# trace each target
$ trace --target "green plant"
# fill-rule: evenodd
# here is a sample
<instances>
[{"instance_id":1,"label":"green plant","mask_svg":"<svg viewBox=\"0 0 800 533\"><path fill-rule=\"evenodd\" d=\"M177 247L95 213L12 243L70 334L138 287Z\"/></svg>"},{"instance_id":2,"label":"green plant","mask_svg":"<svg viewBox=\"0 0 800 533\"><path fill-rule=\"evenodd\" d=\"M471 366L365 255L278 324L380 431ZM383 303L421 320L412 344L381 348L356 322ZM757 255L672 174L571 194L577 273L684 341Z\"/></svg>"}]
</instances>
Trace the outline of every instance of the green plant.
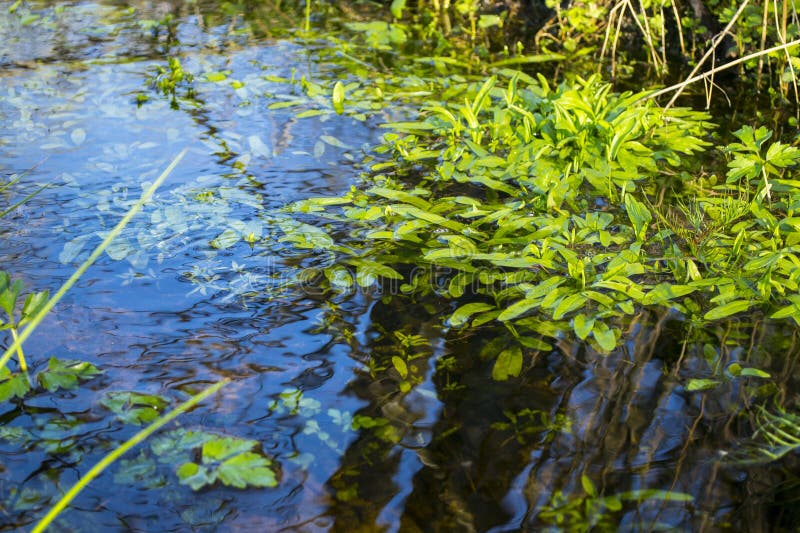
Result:
<instances>
[{"instance_id":1,"label":"green plant","mask_svg":"<svg viewBox=\"0 0 800 533\"><path fill-rule=\"evenodd\" d=\"M505 441L503 445L513 440L522 445L527 444L529 440L538 436L545 442L549 442L559 433L570 433L572 422L565 414L558 413L553 416L546 412L536 409L525 408L515 412L509 411L502 412L507 421L493 423L491 428L503 431L510 431L514 434Z\"/></svg>"},{"instance_id":2,"label":"green plant","mask_svg":"<svg viewBox=\"0 0 800 533\"><path fill-rule=\"evenodd\" d=\"M183 90L184 98L191 100L195 95L195 90L193 85L194 77L191 73L185 71L181 62L177 56L171 56L168 59L167 67L161 66L156 67L155 73L147 80L148 85L170 98L170 104L173 109L177 109L179 106L178 102L179 90ZM143 103L147 100L137 96L137 103Z\"/></svg>"},{"instance_id":3,"label":"green plant","mask_svg":"<svg viewBox=\"0 0 800 533\"><path fill-rule=\"evenodd\" d=\"M205 399L216 393L221 388L228 383L227 378L209 387L180 404L176 408L160 417L109 453L80 478L58 501L34 527L31 533L38 533L44 531L53 521L86 486L97 477L109 466L133 447L146 439L165 425L183 413L187 411Z\"/></svg>"},{"instance_id":4,"label":"green plant","mask_svg":"<svg viewBox=\"0 0 800 533\"><path fill-rule=\"evenodd\" d=\"M25 298L20 311L19 318L15 318L18 299L23 288L23 284L21 280L12 281L10 275L6 272L0 271L0 306L5 312L8 318L7 322L0 321L0 329L6 329L10 331L15 342L19 339L18 330L30 322L43 308L49 297L49 291L43 291L35 293L29 293ZM26 374L28 369L21 343L18 343L16 350L20 369Z\"/></svg>"},{"instance_id":5,"label":"green plant","mask_svg":"<svg viewBox=\"0 0 800 533\"><path fill-rule=\"evenodd\" d=\"M262 455L251 450L257 446L257 441L228 437L211 436L202 444L201 463L189 462L185 463L178 468L177 474L182 484L186 484L196 490L213 483L218 479L226 485L242 488L249 486L264 487L273 487L277 485L276 473L271 466L271 461Z\"/></svg>"},{"instance_id":6,"label":"green plant","mask_svg":"<svg viewBox=\"0 0 800 533\"><path fill-rule=\"evenodd\" d=\"M646 501L679 502L688 502L694 500L690 495L682 493L657 490L647 490L629 491L608 496L604 496L598 492L597 488L588 476L584 475L580 477L583 494L575 497L568 497L561 491L555 491L547 504L541 508L537 516L539 520L545 524L556 526L561 530L586 532L595 530L610 531L617 529L614 519L615 514L621 511L626 504L639 504ZM653 524L647 529L652 528Z\"/></svg>"},{"instance_id":7,"label":"green plant","mask_svg":"<svg viewBox=\"0 0 800 533\"><path fill-rule=\"evenodd\" d=\"M709 145L702 138L708 127L705 114L679 109L662 110L650 104L649 93L614 95L597 77L551 88L545 80L506 71L507 86L498 88L498 78L448 87L445 101L425 106L423 120L387 124L386 144L377 148L389 158L373 164L359 186L339 198L313 198L291 206L296 220L281 222L285 240L300 248L323 250L336 260L319 269L322 287L339 292L380 284L394 296L443 297L457 303L447 322L451 328L476 328L493 323L503 325L508 333L484 348L485 357L495 358L493 376L500 381L520 375L527 350L547 350L567 332L605 353L617 348L622 338L621 325L645 306L667 306L702 321L717 321L768 304L784 302L772 318L787 318L798 313L797 183L789 174L800 163L800 149L779 142L768 144L771 131L745 127L735 133L740 141L721 148L730 158L726 182L708 189L679 168L692 164L693 155ZM328 219L339 237L303 221L310 214ZM406 373L400 356L391 362L401 376ZM686 202L683 190L694 190L697 196ZM667 193L674 208L661 206Z\"/></svg>"},{"instance_id":8,"label":"green plant","mask_svg":"<svg viewBox=\"0 0 800 533\"><path fill-rule=\"evenodd\" d=\"M706 145L696 136L703 132L705 115L680 110L664 115L636 94L613 95L596 77L552 89L542 78L537 82L518 73L511 75L505 89L496 86L496 77L452 95L454 102L429 107L424 121L389 124L398 133L386 134L391 161L374 165L375 174L366 178L363 190L354 188L345 197L312 199L293 205L293 212L322 214L336 221L349 221L350 236L337 244L323 231L307 224L284 224L285 239L302 248L318 248L337 254L337 262L322 270L329 288L370 287L380 278L394 282L401 293L422 295L435 293L463 303L449 317L451 327L478 326L495 320L505 325L512 336L529 349L549 349L542 336L556 338L571 325L578 337L589 340L602 352L615 348L619 337L612 324L617 317L635 313L635 303L661 303L646 280L658 271L643 252L652 216L646 205L635 197L657 186L665 167L680 164L682 154L690 154ZM500 380L515 376L521 371L523 354L518 348L499 349L494 375ZM597 205L620 203L625 210L597 209ZM342 217L329 212L337 208Z\"/></svg>"}]
</instances>

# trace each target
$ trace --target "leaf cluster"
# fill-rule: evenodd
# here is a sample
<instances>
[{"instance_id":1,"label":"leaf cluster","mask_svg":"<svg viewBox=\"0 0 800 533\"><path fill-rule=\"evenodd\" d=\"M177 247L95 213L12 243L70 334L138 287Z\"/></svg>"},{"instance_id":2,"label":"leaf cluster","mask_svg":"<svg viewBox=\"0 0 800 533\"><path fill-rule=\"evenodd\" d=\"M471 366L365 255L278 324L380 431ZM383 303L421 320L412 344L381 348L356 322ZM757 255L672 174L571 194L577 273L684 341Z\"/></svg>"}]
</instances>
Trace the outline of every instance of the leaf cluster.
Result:
<instances>
[{"instance_id":1,"label":"leaf cluster","mask_svg":"<svg viewBox=\"0 0 800 533\"><path fill-rule=\"evenodd\" d=\"M643 93L616 94L596 77L552 87L544 80L509 72L503 87L496 76L458 91L450 87L440 102L424 108L422 120L387 124L386 144L377 148L392 158L374 165L362 184L341 197L312 198L292 205L296 220L283 223L284 239L299 247L326 253L332 260L320 270L319 282L326 288L343 291L381 286L383 293L446 297L458 303L448 320L450 327L477 327L494 322L504 325L516 342L497 345L494 378L502 380L519 375L524 357L520 347L546 351L568 331L605 353L616 348L622 336L620 325L647 306L668 306L701 321L721 320L766 303L785 302L773 318L799 317L797 229L798 183L787 175L800 161L800 150L780 143L767 144L769 131L744 127L737 134L741 141L722 148L731 161L726 183L702 190L685 170L695 164L695 155L711 146L704 138L710 126L705 114L684 109L663 110L652 105ZM666 190L694 187L695 197L677 196L676 208L655 202ZM337 234L300 220L309 213L333 221Z\"/></svg>"}]
</instances>

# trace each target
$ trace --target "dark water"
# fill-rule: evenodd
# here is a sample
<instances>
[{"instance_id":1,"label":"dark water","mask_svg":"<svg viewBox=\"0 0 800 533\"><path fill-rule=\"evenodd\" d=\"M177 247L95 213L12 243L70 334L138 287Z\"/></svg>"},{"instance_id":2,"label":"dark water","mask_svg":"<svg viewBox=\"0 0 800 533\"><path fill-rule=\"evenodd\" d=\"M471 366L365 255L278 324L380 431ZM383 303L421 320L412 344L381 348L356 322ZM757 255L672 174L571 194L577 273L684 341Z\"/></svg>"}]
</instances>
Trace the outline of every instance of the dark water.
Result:
<instances>
[{"instance_id":1,"label":"dark water","mask_svg":"<svg viewBox=\"0 0 800 533\"><path fill-rule=\"evenodd\" d=\"M775 373L788 390L796 384L780 356L795 350L790 332L751 338L751 329L697 332L673 316L643 316L630 329L626 346L607 357L565 340L555 352L531 359L519 380L496 384L480 351L498 332L459 336L436 325L445 304L384 301L371 294L330 299L297 289L281 290L312 257L280 240L284 204L314 195L342 193L356 182L362 149L380 138L377 122L330 115L298 119L295 110L269 107L293 97L296 86L275 79L304 77L330 85L337 71L300 40L248 36L243 16L197 16L220 11L217 6L188 4L90 4L26 4L21 8L43 17L27 27L0 2L0 176L32 171L7 194L9 204L45 182L51 187L0 221L2 267L33 288L55 290L181 149L189 153L109 253L90 269L25 347L36 373L51 356L89 361L105 372L76 391L38 392L0 407L0 530L27 528L102 455L138 429L120 421L100 404L108 390L158 394L174 402L225 376L233 381L221 393L169 426L257 440L280 469L277 488L239 490L218 485L195 492L177 482L174 465L155 462L146 442L88 487L59 520L56 530L215 531L483 531L619 529L758 530L792 523L785 505L794 495L790 463L772 469L733 466L721 460L752 428L741 413L747 387L731 381L710 392L687 392L687 378L710 373L709 349L719 365L743 359ZM196 101L180 101L177 109L146 84L156 67L166 65L168 43L138 23L174 13L181 61L195 76ZM414 384L404 393L389 361L398 353L412 358ZM219 250L209 244L226 231L257 236L254 247L242 241ZM259 27L300 22L298 13L263 8L268 17ZM377 427L353 429L352 419L361 415L380 422ZM202 82L203 73L230 71L229 81ZM26 430L36 438L15 441L12 429ZM588 498L581 478L590 479L598 495ZM618 507L602 498L628 494ZM137 107L139 92L151 98Z\"/></svg>"}]
</instances>

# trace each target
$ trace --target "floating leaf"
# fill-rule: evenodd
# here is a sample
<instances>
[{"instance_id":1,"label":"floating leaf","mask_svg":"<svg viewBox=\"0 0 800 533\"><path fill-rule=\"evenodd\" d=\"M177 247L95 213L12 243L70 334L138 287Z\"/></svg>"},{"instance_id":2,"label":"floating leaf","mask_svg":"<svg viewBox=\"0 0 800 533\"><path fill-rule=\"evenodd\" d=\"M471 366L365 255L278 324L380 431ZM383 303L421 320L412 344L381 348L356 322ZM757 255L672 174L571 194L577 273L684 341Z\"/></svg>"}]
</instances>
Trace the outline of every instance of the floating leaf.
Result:
<instances>
[{"instance_id":1,"label":"floating leaf","mask_svg":"<svg viewBox=\"0 0 800 533\"><path fill-rule=\"evenodd\" d=\"M167 400L160 396L143 394L135 392L109 392L101 402L101 404L117 415L123 422L138 425L149 423L159 417L161 412L168 404Z\"/></svg>"},{"instance_id":2,"label":"floating leaf","mask_svg":"<svg viewBox=\"0 0 800 533\"><path fill-rule=\"evenodd\" d=\"M275 472L271 467L272 462L267 458L251 450L257 446L256 441L230 437L213 437L202 444L202 465L192 462L184 463L178 468L177 473L181 483L188 485L195 490L214 483L218 478L223 484L239 488L244 488L248 486L263 487L273 487L277 485L277 480Z\"/></svg>"},{"instance_id":3,"label":"floating leaf","mask_svg":"<svg viewBox=\"0 0 800 533\"><path fill-rule=\"evenodd\" d=\"M219 461L236 454L251 450L257 445L256 441L230 437L218 437L203 443L202 452L204 460L213 461Z\"/></svg>"},{"instance_id":4,"label":"floating leaf","mask_svg":"<svg viewBox=\"0 0 800 533\"><path fill-rule=\"evenodd\" d=\"M343 149L350 149L351 147L345 143L335 137L328 135L321 135L320 140L332 146Z\"/></svg>"},{"instance_id":5,"label":"floating leaf","mask_svg":"<svg viewBox=\"0 0 800 533\"><path fill-rule=\"evenodd\" d=\"M315 159L319 159L324 155L325 151L325 143L321 141L317 141L314 146L313 155Z\"/></svg>"},{"instance_id":6,"label":"floating leaf","mask_svg":"<svg viewBox=\"0 0 800 533\"><path fill-rule=\"evenodd\" d=\"M212 72L206 73L205 77L206 77L207 81L212 82L218 82L223 81L227 79L227 74L223 72L215 71L217 72Z\"/></svg>"},{"instance_id":7,"label":"floating leaf","mask_svg":"<svg viewBox=\"0 0 800 533\"><path fill-rule=\"evenodd\" d=\"M41 385L50 392L54 392L61 388L69 390L76 388L79 382L88 380L102 373L97 367L89 363L80 361L61 360L51 357L49 361L47 370L40 373L37 378Z\"/></svg>"},{"instance_id":8,"label":"floating leaf","mask_svg":"<svg viewBox=\"0 0 800 533\"><path fill-rule=\"evenodd\" d=\"M27 376L24 372L16 373L12 373L6 366L0 369L0 402L16 397L23 398L30 389L30 384Z\"/></svg>"},{"instance_id":9,"label":"floating leaf","mask_svg":"<svg viewBox=\"0 0 800 533\"><path fill-rule=\"evenodd\" d=\"M337 114L342 114L344 111L344 105L345 91L344 86L341 81L337 81L334 86L332 94L332 103L334 110Z\"/></svg>"},{"instance_id":10,"label":"floating leaf","mask_svg":"<svg viewBox=\"0 0 800 533\"><path fill-rule=\"evenodd\" d=\"M223 462L218 469L218 478L226 485L238 488L246 488L247 486L264 487L275 487L277 484L275 473L270 467L271 461L264 457L252 452L246 452L235 456Z\"/></svg>"},{"instance_id":11,"label":"floating leaf","mask_svg":"<svg viewBox=\"0 0 800 533\"><path fill-rule=\"evenodd\" d=\"M217 249L225 249L229 248L239 242L240 236L238 232L232 229L227 229L224 231L209 243L210 246Z\"/></svg>"},{"instance_id":12,"label":"floating leaf","mask_svg":"<svg viewBox=\"0 0 800 533\"><path fill-rule=\"evenodd\" d=\"M194 490L200 490L204 485L213 484L216 479L216 475L211 472L208 468L199 465L195 463L190 462L181 465L176 472L181 484L188 485Z\"/></svg>"}]
</instances>

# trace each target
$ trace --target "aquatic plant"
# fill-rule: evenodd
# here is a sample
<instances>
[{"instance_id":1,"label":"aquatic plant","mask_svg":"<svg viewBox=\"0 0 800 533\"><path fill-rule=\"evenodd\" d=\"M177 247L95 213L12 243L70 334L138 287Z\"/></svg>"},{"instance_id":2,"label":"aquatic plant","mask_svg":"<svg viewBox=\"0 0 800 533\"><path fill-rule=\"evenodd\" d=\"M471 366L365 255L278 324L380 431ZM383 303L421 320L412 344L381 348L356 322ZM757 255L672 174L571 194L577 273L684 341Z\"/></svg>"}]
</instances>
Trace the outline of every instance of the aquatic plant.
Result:
<instances>
[{"instance_id":1,"label":"aquatic plant","mask_svg":"<svg viewBox=\"0 0 800 533\"><path fill-rule=\"evenodd\" d=\"M477 327L494 321L503 324L518 344L533 350L547 350L568 331L605 353L620 343L622 318L634 316L642 306L666 306L703 321L721 320L767 303L781 306L772 318L797 317L794 203L799 190L785 172L800 163L800 149L777 142L769 144L770 131L745 127L736 133L740 141L723 148L731 159L725 182L689 176L693 155L709 147L707 114L681 109L662 110L651 103L647 94L615 94L596 77L551 88L543 78L536 81L520 73L506 73L506 88L498 87L496 77L462 91L450 89L446 103L423 107L424 120L387 124L386 144L376 150L391 157L373 165L360 186L341 197L306 199L290 208L303 221L308 213L334 221L332 233L306 223L283 223L286 242L337 257L319 270L321 286L340 291L381 285L384 294L438 295L459 303L447 321L452 328ZM524 353L511 344L497 351L494 377L503 380L520 374ZM679 210L666 208L664 197L675 193ZM683 190L696 195L684 205Z\"/></svg>"},{"instance_id":2,"label":"aquatic plant","mask_svg":"<svg viewBox=\"0 0 800 533\"><path fill-rule=\"evenodd\" d=\"M615 95L595 78L551 89L543 79L537 82L518 73L510 77L506 90L496 88L496 78L452 99L465 102L431 107L424 121L387 125L399 133L386 135L393 160L375 165L363 189L354 189L345 197L312 199L293 205L293 212L325 214L335 207L345 216L332 220L354 220L348 237L338 244L306 225L292 228L285 238L298 246L334 251L341 260L322 270L330 287L371 286L380 278L393 280L400 293L437 293L455 299L483 297L458 307L449 319L453 327L499 320L530 348L548 349L540 334L556 338L579 309L596 306L592 320L582 313L575 316L574 327L581 338L591 338L604 352L614 348L618 337L605 320L634 312L633 304L644 299L648 285L632 282L656 271L641 253L652 215L635 195L641 186L654 190L667 176L664 168L680 163L680 156L702 148L705 115L681 110L665 115L638 95ZM510 353L509 370L498 375L517 375L520 356ZM622 200L625 212L609 209ZM438 280L436 270L451 272ZM685 134L673 135L680 126Z\"/></svg>"}]
</instances>

